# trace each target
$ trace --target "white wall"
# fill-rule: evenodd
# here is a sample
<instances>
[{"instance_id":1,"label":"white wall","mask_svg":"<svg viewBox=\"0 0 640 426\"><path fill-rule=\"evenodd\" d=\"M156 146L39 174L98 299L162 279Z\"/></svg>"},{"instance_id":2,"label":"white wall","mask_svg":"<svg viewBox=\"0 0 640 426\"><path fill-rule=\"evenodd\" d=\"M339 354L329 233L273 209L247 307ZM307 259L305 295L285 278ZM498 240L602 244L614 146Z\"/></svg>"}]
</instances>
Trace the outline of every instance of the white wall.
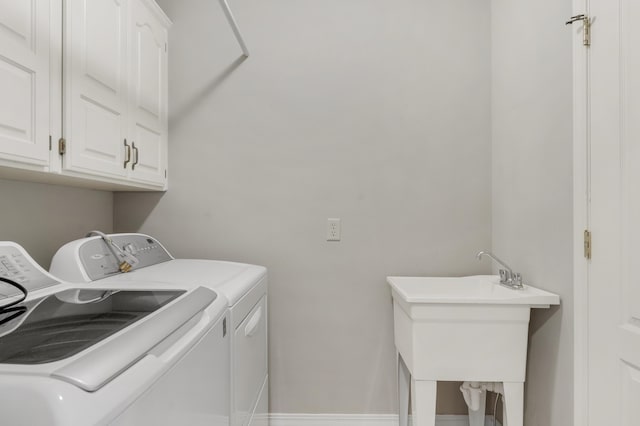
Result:
<instances>
[{"instance_id":1,"label":"white wall","mask_svg":"<svg viewBox=\"0 0 640 426\"><path fill-rule=\"evenodd\" d=\"M175 24L170 33L170 190L165 194L115 194L115 227L120 231L140 230L157 236L176 256L230 259L267 265L270 275L270 346L271 412L301 413L395 413L395 366L390 293L384 280L387 275L449 275L488 272L488 264L475 261L475 252L491 245L490 80L490 0L429 1L421 0L309 0L233 1L233 7L253 55L244 62L217 2L209 0L159 1ZM325 224L327 217L342 217L344 239L338 244L325 242ZM459 392L450 385L440 394L440 412L461 411Z\"/></svg>"},{"instance_id":2,"label":"white wall","mask_svg":"<svg viewBox=\"0 0 640 426\"><path fill-rule=\"evenodd\" d=\"M571 0L542 0L534 1L492 0L492 54L493 212L493 250L515 269L522 272L526 282L560 294L563 305L558 309L534 312L532 317L526 395L525 425L530 426L564 426L573 424L573 382L572 341L573 337L572 256L572 90L571 29L564 26L564 22L571 13Z\"/></svg>"},{"instance_id":3,"label":"white wall","mask_svg":"<svg viewBox=\"0 0 640 426\"><path fill-rule=\"evenodd\" d=\"M111 192L99 191L34 183L0 180L0 194L2 198L0 229L0 241L14 241L22 245L41 266L48 269L52 257L59 247L69 241L83 237L89 230L98 229L108 232L113 228L113 197Z\"/></svg>"}]
</instances>

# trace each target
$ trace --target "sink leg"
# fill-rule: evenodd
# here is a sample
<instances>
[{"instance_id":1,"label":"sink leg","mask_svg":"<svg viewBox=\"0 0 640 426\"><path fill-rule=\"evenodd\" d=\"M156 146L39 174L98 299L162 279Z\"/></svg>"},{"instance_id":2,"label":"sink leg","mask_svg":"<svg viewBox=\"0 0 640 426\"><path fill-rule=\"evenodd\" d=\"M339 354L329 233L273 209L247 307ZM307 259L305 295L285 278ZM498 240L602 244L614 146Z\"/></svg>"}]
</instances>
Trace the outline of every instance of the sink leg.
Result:
<instances>
[{"instance_id":1,"label":"sink leg","mask_svg":"<svg viewBox=\"0 0 640 426\"><path fill-rule=\"evenodd\" d=\"M413 423L413 426L435 426L436 414L437 381L416 380L412 378L411 383Z\"/></svg>"},{"instance_id":2,"label":"sink leg","mask_svg":"<svg viewBox=\"0 0 640 426\"><path fill-rule=\"evenodd\" d=\"M524 382L503 382L504 390L504 405L505 417L504 426L523 426L524 395Z\"/></svg>"},{"instance_id":3,"label":"sink leg","mask_svg":"<svg viewBox=\"0 0 640 426\"><path fill-rule=\"evenodd\" d=\"M399 426L409 426L408 422L409 400L410 378L411 378L410 373L399 352L397 353L398 375L398 387L399 409Z\"/></svg>"}]
</instances>

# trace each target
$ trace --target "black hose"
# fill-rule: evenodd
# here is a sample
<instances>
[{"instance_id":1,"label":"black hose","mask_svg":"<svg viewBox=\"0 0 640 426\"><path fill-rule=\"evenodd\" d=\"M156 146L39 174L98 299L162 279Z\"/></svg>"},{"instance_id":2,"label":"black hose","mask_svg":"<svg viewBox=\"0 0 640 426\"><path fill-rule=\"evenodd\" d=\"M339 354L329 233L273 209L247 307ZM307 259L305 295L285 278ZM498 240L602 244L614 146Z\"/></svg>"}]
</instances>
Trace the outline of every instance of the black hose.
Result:
<instances>
[{"instance_id":1,"label":"black hose","mask_svg":"<svg viewBox=\"0 0 640 426\"><path fill-rule=\"evenodd\" d=\"M0 277L0 281L10 285L16 288L21 291L22 297L14 301L4 305L0 307L0 316L9 315L4 318L0 319L0 325L4 324L18 317L26 312L27 308L24 306L15 306L21 303L26 299L28 294L28 290L20 284L8 278Z\"/></svg>"}]
</instances>

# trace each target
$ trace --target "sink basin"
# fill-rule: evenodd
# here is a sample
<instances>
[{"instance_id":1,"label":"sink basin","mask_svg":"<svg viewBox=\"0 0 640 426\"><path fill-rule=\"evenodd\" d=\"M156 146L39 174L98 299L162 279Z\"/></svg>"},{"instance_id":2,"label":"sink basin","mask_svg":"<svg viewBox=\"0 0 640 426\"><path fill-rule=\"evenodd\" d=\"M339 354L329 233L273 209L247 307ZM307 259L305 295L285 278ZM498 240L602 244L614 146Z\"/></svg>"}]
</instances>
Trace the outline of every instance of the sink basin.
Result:
<instances>
[{"instance_id":1,"label":"sink basin","mask_svg":"<svg viewBox=\"0 0 640 426\"><path fill-rule=\"evenodd\" d=\"M487 304L526 305L537 308L543 308L559 304L559 296L527 285L521 290L513 290L499 284L499 277L490 275L478 275L480 276L454 277L388 277L387 279L394 292L404 301L408 303L449 304Z\"/></svg>"},{"instance_id":2,"label":"sink basin","mask_svg":"<svg viewBox=\"0 0 640 426\"><path fill-rule=\"evenodd\" d=\"M530 286L520 290L513 290L500 285L498 276L470 276L466 277L388 277L394 304L394 330L396 346L415 377L439 380L502 381L524 381L530 312L531 308L547 308L551 305L559 304L559 296Z\"/></svg>"}]
</instances>

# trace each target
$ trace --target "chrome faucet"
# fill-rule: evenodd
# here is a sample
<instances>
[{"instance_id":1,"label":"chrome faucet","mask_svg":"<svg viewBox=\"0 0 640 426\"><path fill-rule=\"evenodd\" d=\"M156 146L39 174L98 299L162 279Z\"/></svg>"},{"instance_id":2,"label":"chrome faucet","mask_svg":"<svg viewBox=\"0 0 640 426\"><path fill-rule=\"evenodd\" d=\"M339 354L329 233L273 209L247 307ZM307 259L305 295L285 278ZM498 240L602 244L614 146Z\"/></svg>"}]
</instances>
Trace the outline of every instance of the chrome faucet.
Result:
<instances>
[{"instance_id":1,"label":"chrome faucet","mask_svg":"<svg viewBox=\"0 0 640 426\"><path fill-rule=\"evenodd\" d=\"M500 284L511 289L520 290L524 288L522 281L522 277L520 273L514 273L512 269L504 262L490 252L480 251L476 256L478 260L481 260L484 255L490 258L504 269L499 269L500 279Z\"/></svg>"}]
</instances>

